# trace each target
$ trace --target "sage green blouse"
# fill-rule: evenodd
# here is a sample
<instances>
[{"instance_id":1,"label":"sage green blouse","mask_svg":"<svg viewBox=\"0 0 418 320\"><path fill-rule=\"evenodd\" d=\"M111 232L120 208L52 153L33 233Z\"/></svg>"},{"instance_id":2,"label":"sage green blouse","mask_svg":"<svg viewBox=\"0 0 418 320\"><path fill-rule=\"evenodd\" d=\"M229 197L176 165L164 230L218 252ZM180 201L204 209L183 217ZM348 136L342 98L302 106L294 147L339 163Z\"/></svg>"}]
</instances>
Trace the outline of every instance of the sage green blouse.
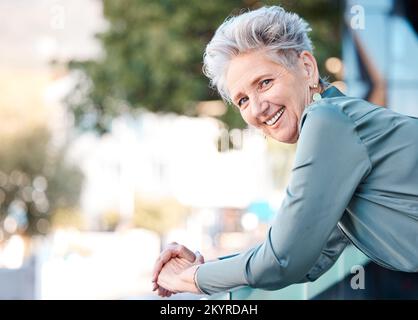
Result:
<instances>
[{"instance_id":1,"label":"sage green blouse","mask_svg":"<svg viewBox=\"0 0 418 320\"><path fill-rule=\"evenodd\" d=\"M418 120L372 104L364 100L345 96L333 86L322 93L322 99L308 106L304 111L299 124L299 138L290 182L286 190L286 195L281 207L275 216L263 243L239 254L201 265L196 274L197 285L204 293L211 294L244 285L267 290L276 290L295 283L315 280L332 266L348 243L352 243L376 263L391 269L410 272L418 272Z\"/></svg>"}]
</instances>

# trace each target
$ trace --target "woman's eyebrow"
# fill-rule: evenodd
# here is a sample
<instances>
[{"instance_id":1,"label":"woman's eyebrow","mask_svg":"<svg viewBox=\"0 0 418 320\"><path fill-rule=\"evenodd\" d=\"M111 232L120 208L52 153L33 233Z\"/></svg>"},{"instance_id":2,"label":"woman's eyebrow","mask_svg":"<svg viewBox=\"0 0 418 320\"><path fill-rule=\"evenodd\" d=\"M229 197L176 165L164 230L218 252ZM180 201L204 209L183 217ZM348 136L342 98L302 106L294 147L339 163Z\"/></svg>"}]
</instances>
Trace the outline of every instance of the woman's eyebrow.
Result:
<instances>
[{"instance_id":1,"label":"woman's eyebrow","mask_svg":"<svg viewBox=\"0 0 418 320\"><path fill-rule=\"evenodd\" d=\"M253 79L250 84L250 87L252 87L256 84L262 79L266 77L270 77L273 75L268 73L267 73L258 76ZM244 94L240 91L234 96L233 101L237 101L235 100L240 96Z\"/></svg>"}]
</instances>

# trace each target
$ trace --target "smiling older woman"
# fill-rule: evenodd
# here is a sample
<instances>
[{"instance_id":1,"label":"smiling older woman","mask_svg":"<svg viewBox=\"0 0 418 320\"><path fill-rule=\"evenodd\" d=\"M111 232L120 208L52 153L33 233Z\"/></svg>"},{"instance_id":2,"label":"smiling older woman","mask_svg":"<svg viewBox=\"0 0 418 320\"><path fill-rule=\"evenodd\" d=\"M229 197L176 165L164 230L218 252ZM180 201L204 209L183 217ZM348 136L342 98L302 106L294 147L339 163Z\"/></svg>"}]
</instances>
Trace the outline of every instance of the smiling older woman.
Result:
<instances>
[{"instance_id":1,"label":"smiling older woman","mask_svg":"<svg viewBox=\"0 0 418 320\"><path fill-rule=\"evenodd\" d=\"M291 284L315 280L332 266L348 243L352 243L375 262L388 268L408 272L418 272L418 120L371 104L361 99L346 97L340 91L321 80L308 35L309 25L295 14L286 12L278 6L261 8L226 20L218 29L206 49L204 60L205 72L222 97L234 103L247 123L262 130L264 134L284 143L298 143L291 180L281 207L272 222L264 243L239 254L204 263L204 259L183 246L174 243L162 252L155 265L153 278L154 288L162 297L184 291L211 294L243 285L270 290L280 289Z\"/></svg>"}]
</instances>

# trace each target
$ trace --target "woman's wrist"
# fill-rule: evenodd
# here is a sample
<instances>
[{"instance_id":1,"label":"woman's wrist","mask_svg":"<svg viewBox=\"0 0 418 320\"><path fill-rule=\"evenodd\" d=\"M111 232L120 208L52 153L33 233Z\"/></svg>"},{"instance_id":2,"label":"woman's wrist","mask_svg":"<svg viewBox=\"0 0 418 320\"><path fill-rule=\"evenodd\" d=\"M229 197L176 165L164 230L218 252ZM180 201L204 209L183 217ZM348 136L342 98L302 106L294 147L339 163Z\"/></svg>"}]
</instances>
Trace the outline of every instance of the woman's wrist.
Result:
<instances>
[{"instance_id":1,"label":"woman's wrist","mask_svg":"<svg viewBox=\"0 0 418 320\"><path fill-rule=\"evenodd\" d=\"M194 265L189 268L188 269L185 273L183 280L183 282L185 286L186 287L184 291L185 291L198 294L202 294L202 293L198 285L196 277L197 277L197 272L200 266L200 264L198 265Z\"/></svg>"},{"instance_id":2,"label":"woman's wrist","mask_svg":"<svg viewBox=\"0 0 418 320\"><path fill-rule=\"evenodd\" d=\"M197 289L197 293L202 294L203 294L203 292L200 288L198 284L197 278L197 274L199 269L201 265L201 264L197 265L196 265L193 276L193 280L195 288Z\"/></svg>"}]
</instances>

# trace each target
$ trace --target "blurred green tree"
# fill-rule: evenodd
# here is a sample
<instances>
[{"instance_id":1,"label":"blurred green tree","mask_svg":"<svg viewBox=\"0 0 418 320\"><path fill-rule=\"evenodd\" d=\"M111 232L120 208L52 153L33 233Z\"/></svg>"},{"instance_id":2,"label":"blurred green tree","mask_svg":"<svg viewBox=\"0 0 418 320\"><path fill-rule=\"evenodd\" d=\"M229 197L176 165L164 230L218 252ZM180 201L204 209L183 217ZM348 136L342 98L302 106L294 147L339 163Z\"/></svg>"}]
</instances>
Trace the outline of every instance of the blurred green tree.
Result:
<instances>
[{"instance_id":1,"label":"blurred green tree","mask_svg":"<svg viewBox=\"0 0 418 320\"><path fill-rule=\"evenodd\" d=\"M68 64L71 69L81 71L78 83L73 92L65 100L74 113L76 122L81 129L95 129L102 133L108 130L111 119L122 111L133 110L142 107L154 112L172 112L189 115L196 115L196 101L219 99L218 95L208 87L208 81L202 73L202 55L205 47L216 29L228 15L238 13L242 10L255 8L265 5L279 4L275 1L235 0L188 1L178 0L123 0L119 1L103 0L104 16L109 23L106 31L97 35L103 49L103 56L100 60L80 61L73 61ZM331 0L282 1L281 5L287 9L298 13L311 23L313 30L312 37L316 46L316 52L321 70L325 58L332 56L339 56L340 34L339 22L341 18L340 2ZM221 118L229 127L245 127L237 110L230 106Z\"/></svg>"},{"instance_id":2,"label":"blurred green tree","mask_svg":"<svg viewBox=\"0 0 418 320\"><path fill-rule=\"evenodd\" d=\"M29 236L40 234L45 234L49 231L51 218L58 208L74 208L78 203L82 179L82 173L77 167L70 165L64 161L65 147L55 150L49 147L50 134L45 127L35 127L18 134L4 135L0 147L0 238L6 238L15 232Z\"/></svg>"}]
</instances>

